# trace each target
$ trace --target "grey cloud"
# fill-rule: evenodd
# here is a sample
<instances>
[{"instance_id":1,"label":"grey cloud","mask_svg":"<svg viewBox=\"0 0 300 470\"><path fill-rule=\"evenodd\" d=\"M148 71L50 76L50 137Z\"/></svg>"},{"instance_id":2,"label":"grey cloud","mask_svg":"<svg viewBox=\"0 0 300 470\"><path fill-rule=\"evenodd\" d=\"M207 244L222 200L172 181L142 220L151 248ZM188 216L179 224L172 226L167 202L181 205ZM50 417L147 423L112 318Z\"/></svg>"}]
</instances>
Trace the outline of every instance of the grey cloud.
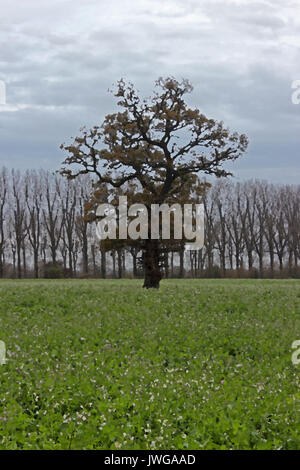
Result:
<instances>
[{"instance_id":1,"label":"grey cloud","mask_svg":"<svg viewBox=\"0 0 300 470\"><path fill-rule=\"evenodd\" d=\"M7 81L7 95L10 104L28 106L15 112L0 112L0 163L25 168L42 166L57 169L63 157L58 145L77 134L82 125L90 126L101 123L105 114L116 109L115 100L106 90L121 77L133 81L145 96L149 95L158 76L170 75L189 78L194 86L194 91L187 99L192 107L197 106L210 117L221 119L232 128L248 134L251 142L247 156L235 164L234 169L240 177L260 175L260 168L269 169L270 179L279 177L279 168L284 168L283 178L295 177L300 167L298 155L299 143L300 106L291 105L291 81L300 77L299 63L299 48L287 43L285 38L290 35L298 36L297 16L300 12L300 4L283 0L234 2L230 0L188 0L184 2L177 0L142 0L136 3L128 0L103 0L39 2L35 0L27 0L16 10L16 0L2 0L4 26L0 31L0 79Z\"/></svg>"}]
</instances>

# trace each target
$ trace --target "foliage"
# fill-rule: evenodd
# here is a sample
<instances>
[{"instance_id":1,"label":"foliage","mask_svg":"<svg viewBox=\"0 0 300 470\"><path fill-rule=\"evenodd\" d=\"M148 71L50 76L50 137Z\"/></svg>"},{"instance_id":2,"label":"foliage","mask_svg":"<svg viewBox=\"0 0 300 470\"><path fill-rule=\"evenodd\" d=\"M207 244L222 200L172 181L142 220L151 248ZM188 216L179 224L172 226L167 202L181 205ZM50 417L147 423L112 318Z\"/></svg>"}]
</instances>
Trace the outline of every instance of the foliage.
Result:
<instances>
[{"instance_id":1,"label":"foliage","mask_svg":"<svg viewBox=\"0 0 300 470\"><path fill-rule=\"evenodd\" d=\"M300 285L298 280L204 280L162 281L161 291L136 290L141 281L129 280L61 280L13 281L5 280L0 283L0 331L7 348L7 363L1 367L0 430L0 449L300 449L300 418L299 367L291 363L291 345L300 335Z\"/></svg>"}]
</instances>

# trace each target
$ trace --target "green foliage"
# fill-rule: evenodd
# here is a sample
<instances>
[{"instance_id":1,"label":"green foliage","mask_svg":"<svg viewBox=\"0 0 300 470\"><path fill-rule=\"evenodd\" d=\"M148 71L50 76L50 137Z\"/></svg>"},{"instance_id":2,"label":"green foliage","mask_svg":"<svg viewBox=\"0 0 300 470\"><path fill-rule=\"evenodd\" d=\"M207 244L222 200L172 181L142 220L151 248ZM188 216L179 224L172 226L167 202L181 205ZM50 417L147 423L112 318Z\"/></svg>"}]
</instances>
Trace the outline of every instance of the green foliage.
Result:
<instances>
[{"instance_id":1,"label":"green foliage","mask_svg":"<svg viewBox=\"0 0 300 470\"><path fill-rule=\"evenodd\" d=\"M7 364L0 366L0 449L296 449L300 450L299 385L300 368L291 363L291 343L300 337L300 285L298 280L174 280L162 281L160 291L146 291L136 288L142 281L128 280L65 280L9 281L0 283L0 337L7 345Z\"/></svg>"}]
</instances>

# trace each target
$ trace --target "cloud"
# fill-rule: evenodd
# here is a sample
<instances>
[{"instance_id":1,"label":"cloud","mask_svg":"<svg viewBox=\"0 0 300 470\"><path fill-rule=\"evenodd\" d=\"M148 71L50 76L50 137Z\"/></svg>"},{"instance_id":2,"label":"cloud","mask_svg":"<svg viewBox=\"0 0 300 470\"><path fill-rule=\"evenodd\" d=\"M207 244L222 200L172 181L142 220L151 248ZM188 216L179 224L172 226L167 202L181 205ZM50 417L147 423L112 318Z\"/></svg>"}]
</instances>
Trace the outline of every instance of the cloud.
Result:
<instances>
[{"instance_id":1,"label":"cloud","mask_svg":"<svg viewBox=\"0 0 300 470\"><path fill-rule=\"evenodd\" d=\"M144 95L149 95L158 76L186 77L194 84L194 92L187 98L191 106L197 106L211 117L221 119L232 128L249 135L251 143L247 157L234 165L241 174L261 174L260 168L270 169L271 178L275 178L273 168L286 168L281 177L288 181L300 166L298 157L299 141L300 108L291 103L291 82L300 78L299 43L300 4L291 0L201 0L142 0L135 2L128 0L85 0L54 0L50 1L28 0L24 2L1 0L0 38L0 77L7 85L7 107L0 106L0 165L15 166L22 168L39 167L58 168L64 156L58 148L60 143L75 135L81 126L101 123L105 114L116 109L114 99L107 91L121 76L133 82Z\"/></svg>"}]
</instances>

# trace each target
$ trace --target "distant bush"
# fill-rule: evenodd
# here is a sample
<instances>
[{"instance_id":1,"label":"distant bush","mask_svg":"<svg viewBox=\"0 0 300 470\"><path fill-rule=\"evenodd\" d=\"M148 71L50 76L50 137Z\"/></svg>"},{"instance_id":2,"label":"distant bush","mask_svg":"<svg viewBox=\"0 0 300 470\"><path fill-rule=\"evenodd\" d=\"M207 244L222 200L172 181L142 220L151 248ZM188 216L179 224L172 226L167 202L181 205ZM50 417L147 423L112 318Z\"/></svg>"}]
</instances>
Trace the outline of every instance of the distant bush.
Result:
<instances>
[{"instance_id":1,"label":"distant bush","mask_svg":"<svg viewBox=\"0 0 300 470\"><path fill-rule=\"evenodd\" d=\"M203 278L222 278L223 276L222 269L218 266L217 265L213 265L212 267L206 269L203 273Z\"/></svg>"},{"instance_id":2,"label":"distant bush","mask_svg":"<svg viewBox=\"0 0 300 470\"><path fill-rule=\"evenodd\" d=\"M57 263L55 264L51 262L50 262L46 264L44 268L44 278L49 279L59 279L64 277L64 271L63 267L61 263Z\"/></svg>"}]
</instances>

